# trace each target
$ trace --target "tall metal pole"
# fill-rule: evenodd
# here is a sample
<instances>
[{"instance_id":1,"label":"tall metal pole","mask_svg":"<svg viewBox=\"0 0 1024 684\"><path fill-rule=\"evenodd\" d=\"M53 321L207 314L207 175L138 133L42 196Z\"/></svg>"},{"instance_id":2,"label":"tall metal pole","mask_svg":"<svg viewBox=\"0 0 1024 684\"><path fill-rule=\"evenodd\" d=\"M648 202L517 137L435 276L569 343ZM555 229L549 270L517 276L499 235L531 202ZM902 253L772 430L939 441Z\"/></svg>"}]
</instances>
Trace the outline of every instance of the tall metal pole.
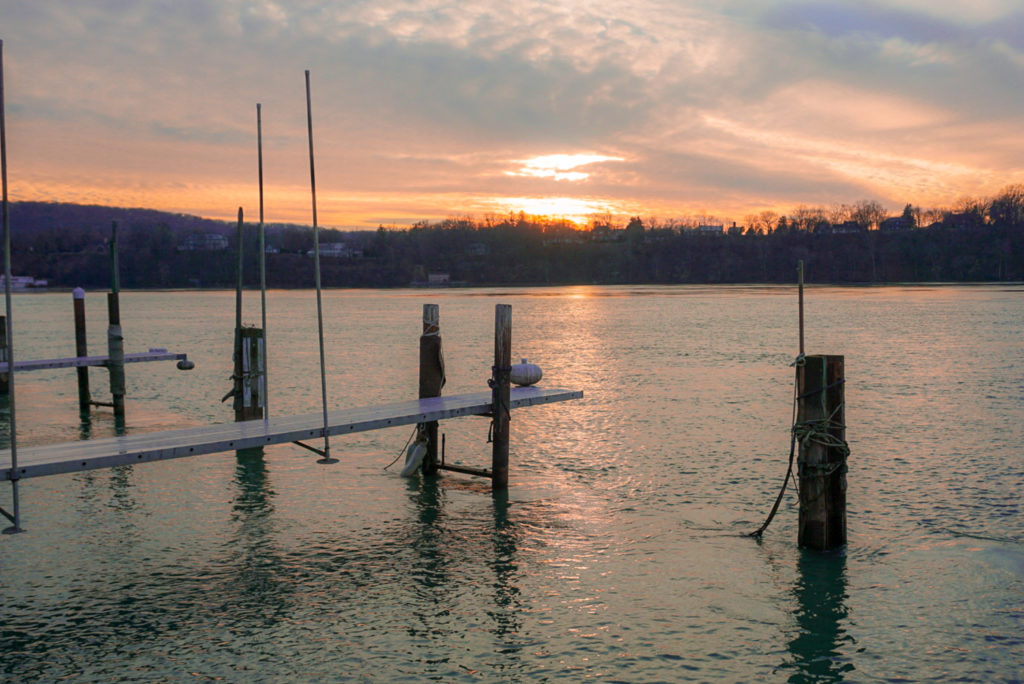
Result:
<instances>
[{"instance_id":1,"label":"tall metal pole","mask_svg":"<svg viewBox=\"0 0 1024 684\"><path fill-rule=\"evenodd\" d=\"M15 384L13 340L14 334L12 315L10 237L6 144L6 129L4 95L3 41L0 39L0 176L2 188L2 220L4 251L5 301L7 326L6 347L9 372L9 399L11 466L10 476L12 485L12 513L4 516L10 519L12 525L2 531L8 534L21 532L19 498L17 471L18 464L16 418Z\"/></svg>"},{"instance_id":2,"label":"tall metal pole","mask_svg":"<svg viewBox=\"0 0 1024 684\"><path fill-rule=\"evenodd\" d=\"M243 387L242 334L242 308L243 264L244 259L243 246L243 208L239 206L237 216L236 238L237 244L237 267L235 295L235 314L233 364L233 386L234 396L233 405L236 421L241 420L243 411Z\"/></svg>"},{"instance_id":3,"label":"tall metal pole","mask_svg":"<svg viewBox=\"0 0 1024 684\"><path fill-rule=\"evenodd\" d=\"M125 414L125 400L126 388L123 332L120 321L119 294L120 288L117 231L117 224L115 220L112 224L110 245L111 291L108 295L108 365L109 377L115 421L123 421Z\"/></svg>"},{"instance_id":4,"label":"tall metal pole","mask_svg":"<svg viewBox=\"0 0 1024 684\"><path fill-rule=\"evenodd\" d=\"M328 428L328 420L323 323L320 262L314 159L313 133L311 111L310 78L310 71L305 69L305 79L309 152L311 187L314 249L314 271L316 294L321 383L324 441L324 451L319 463L334 463L338 460L331 458Z\"/></svg>"},{"instance_id":5,"label":"tall metal pole","mask_svg":"<svg viewBox=\"0 0 1024 684\"><path fill-rule=\"evenodd\" d=\"M804 332L805 328L804 319L804 264L803 260L798 260L798 285L799 319L799 355L803 357L805 352L804 337Z\"/></svg>"},{"instance_id":6,"label":"tall metal pole","mask_svg":"<svg viewBox=\"0 0 1024 684\"><path fill-rule=\"evenodd\" d=\"M267 398L269 383L267 376L267 318L266 295L266 254L264 214L263 167L262 144L261 104L257 103L258 170L259 192L259 258L261 301L261 322L263 333L264 354L263 355L264 365L262 393L264 418L269 418L269 403Z\"/></svg>"}]
</instances>

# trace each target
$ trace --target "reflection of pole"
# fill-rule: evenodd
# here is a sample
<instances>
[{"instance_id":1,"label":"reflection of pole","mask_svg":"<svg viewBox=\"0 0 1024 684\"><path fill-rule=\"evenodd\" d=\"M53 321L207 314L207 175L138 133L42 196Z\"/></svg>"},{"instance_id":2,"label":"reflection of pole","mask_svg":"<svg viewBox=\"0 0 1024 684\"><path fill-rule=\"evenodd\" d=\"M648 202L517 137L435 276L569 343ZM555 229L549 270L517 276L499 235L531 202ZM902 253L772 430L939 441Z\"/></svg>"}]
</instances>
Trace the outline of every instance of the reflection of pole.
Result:
<instances>
[{"instance_id":1,"label":"reflection of pole","mask_svg":"<svg viewBox=\"0 0 1024 684\"><path fill-rule=\"evenodd\" d=\"M113 221L110 245L111 291L108 295L108 366L114 414L116 418L124 418L125 414L124 398L126 393L124 346L119 310L119 275L117 229L117 223Z\"/></svg>"},{"instance_id":2,"label":"reflection of pole","mask_svg":"<svg viewBox=\"0 0 1024 684\"><path fill-rule=\"evenodd\" d=\"M3 69L3 41L0 39L0 202L2 217L2 224L4 256L6 335L5 345L6 357L10 371L8 375L10 442L11 457L12 509L11 515L0 509L13 525L5 529L3 533L16 533L21 531L20 522L19 492L17 474L18 461L16 429L15 383L13 341L13 327L11 321L12 302L11 289L11 251L6 150L6 134Z\"/></svg>"},{"instance_id":3,"label":"reflection of pole","mask_svg":"<svg viewBox=\"0 0 1024 684\"><path fill-rule=\"evenodd\" d=\"M799 632L787 645L792 657L792 666L796 671L788 680L793 681L843 681L853 668L847 659L840 659L836 657L852 644L852 638L843 628L849 612L845 603L847 597L846 556L840 553L826 554L803 552L799 557L797 582L794 591L798 604L795 615Z\"/></svg>"},{"instance_id":4,"label":"reflection of pole","mask_svg":"<svg viewBox=\"0 0 1024 684\"><path fill-rule=\"evenodd\" d=\"M509 430L511 354L511 305L497 304L495 316L495 350L491 381L492 393L493 426L492 463L492 490L498 491L508 489Z\"/></svg>"},{"instance_id":5,"label":"reflection of pole","mask_svg":"<svg viewBox=\"0 0 1024 684\"><path fill-rule=\"evenodd\" d=\"M74 288L73 293L76 356L83 357L88 355L87 346L85 305L85 291L81 288ZM80 367L76 369L78 385L79 408L82 413L89 413L91 406L91 402L88 367Z\"/></svg>"}]
</instances>

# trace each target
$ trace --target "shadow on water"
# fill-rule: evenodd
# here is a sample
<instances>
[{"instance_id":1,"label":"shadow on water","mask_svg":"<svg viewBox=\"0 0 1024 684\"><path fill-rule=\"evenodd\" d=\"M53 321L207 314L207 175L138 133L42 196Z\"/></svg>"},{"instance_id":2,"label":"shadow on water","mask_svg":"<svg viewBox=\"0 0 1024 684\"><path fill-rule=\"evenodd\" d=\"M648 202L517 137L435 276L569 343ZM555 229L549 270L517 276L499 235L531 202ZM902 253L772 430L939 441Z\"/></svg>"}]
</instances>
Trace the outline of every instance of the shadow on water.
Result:
<instances>
[{"instance_id":1,"label":"shadow on water","mask_svg":"<svg viewBox=\"0 0 1024 684\"><path fill-rule=\"evenodd\" d=\"M785 665L785 669L796 670L789 675L789 682L810 682L843 681L855 667L843 653L843 646L852 643L852 637L846 632L845 622L848 613L847 598L846 556L844 551L823 553L801 550L798 565L798 576L793 592L797 600L796 619L799 630L787 645L793 660Z\"/></svg>"}]
</instances>

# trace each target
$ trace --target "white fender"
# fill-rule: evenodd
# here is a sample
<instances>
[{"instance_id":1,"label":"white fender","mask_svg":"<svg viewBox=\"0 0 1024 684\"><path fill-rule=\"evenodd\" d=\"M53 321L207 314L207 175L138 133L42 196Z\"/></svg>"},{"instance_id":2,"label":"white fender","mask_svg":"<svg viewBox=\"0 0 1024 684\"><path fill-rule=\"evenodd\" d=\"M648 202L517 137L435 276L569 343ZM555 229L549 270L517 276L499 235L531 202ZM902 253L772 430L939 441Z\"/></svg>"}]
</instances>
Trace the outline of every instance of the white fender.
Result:
<instances>
[{"instance_id":1,"label":"white fender","mask_svg":"<svg viewBox=\"0 0 1024 684\"><path fill-rule=\"evenodd\" d=\"M515 364L511 367L510 378L511 383L520 386L528 386L537 383L542 377L542 372L539 366L527 362L527 359L523 358L521 364Z\"/></svg>"},{"instance_id":2,"label":"white fender","mask_svg":"<svg viewBox=\"0 0 1024 684\"><path fill-rule=\"evenodd\" d=\"M421 441L415 441L407 448L405 464L400 473L401 477L410 477L419 469L427 452L427 446L425 442Z\"/></svg>"}]
</instances>

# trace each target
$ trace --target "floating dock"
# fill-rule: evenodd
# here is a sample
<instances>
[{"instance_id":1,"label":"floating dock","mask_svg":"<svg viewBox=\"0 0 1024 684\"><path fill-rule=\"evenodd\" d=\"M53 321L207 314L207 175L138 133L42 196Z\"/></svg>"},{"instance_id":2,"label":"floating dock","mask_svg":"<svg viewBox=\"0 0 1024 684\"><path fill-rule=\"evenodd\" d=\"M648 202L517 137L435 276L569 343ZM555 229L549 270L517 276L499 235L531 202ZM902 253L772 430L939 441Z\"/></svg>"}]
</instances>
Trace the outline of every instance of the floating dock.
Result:
<instances>
[{"instance_id":1,"label":"floating dock","mask_svg":"<svg viewBox=\"0 0 1024 684\"><path fill-rule=\"evenodd\" d=\"M95 356L83 356L62 358L15 361L14 366L14 372L20 372L65 368L104 367L110 365L110 357L106 355L99 355ZM179 353L171 352L161 349L154 349L147 352L140 352L124 354L123 363L136 363L162 361L188 361L187 353ZM0 373L9 373L8 363L0 360Z\"/></svg>"},{"instance_id":2,"label":"floating dock","mask_svg":"<svg viewBox=\"0 0 1024 684\"><path fill-rule=\"evenodd\" d=\"M318 412L294 416L271 417L265 420L254 420L58 444L18 448L18 467L12 470L10 449L0 450L0 481L15 480L258 447L324 437L323 415ZM426 398L384 405L328 411L328 430L330 435L341 435L465 416L490 416L493 408L492 391ZM583 398L583 391L532 387L511 388L509 409Z\"/></svg>"}]
</instances>

